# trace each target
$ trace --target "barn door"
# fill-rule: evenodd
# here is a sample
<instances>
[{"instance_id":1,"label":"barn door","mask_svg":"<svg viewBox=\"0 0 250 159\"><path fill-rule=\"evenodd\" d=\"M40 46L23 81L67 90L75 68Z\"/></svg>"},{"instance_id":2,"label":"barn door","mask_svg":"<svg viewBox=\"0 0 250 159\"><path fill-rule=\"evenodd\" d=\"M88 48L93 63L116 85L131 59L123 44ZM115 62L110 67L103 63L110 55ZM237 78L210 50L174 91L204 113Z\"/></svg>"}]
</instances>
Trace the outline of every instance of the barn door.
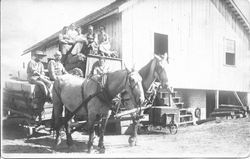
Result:
<instances>
[{"instance_id":1,"label":"barn door","mask_svg":"<svg viewBox=\"0 0 250 159\"><path fill-rule=\"evenodd\" d=\"M161 55L165 53L168 53L168 35L158 33L154 33L154 53L158 55Z\"/></svg>"}]
</instances>

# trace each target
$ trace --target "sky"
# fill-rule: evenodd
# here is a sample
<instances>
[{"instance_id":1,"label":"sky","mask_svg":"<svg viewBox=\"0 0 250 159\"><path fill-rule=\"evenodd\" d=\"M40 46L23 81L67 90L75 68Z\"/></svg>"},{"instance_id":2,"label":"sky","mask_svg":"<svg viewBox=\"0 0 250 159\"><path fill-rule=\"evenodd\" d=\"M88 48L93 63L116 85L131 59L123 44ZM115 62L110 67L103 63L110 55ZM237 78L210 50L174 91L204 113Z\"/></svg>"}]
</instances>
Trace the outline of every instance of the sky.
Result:
<instances>
[{"instance_id":1,"label":"sky","mask_svg":"<svg viewBox=\"0 0 250 159\"><path fill-rule=\"evenodd\" d=\"M101 8L105 6L114 1L115 0L1 0L1 64L3 73L12 72L10 71L16 70L22 66L21 55L23 51L36 43L44 39L58 31L61 30L63 26L68 25Z\"/></svg>"}]
</instances>

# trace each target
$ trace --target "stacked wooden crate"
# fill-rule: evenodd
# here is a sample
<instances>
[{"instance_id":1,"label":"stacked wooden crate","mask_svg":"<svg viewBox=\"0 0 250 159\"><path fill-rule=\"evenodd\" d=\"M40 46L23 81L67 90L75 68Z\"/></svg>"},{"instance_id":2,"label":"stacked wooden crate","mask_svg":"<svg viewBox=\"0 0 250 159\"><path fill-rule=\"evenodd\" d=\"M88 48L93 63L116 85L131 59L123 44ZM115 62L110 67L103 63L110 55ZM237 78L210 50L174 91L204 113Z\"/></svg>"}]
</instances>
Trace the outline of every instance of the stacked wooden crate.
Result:
<instances>
[{"instance_id":1,"label":"stacked wooden crate","mask_svg":"<svg viewBox=\"0 0 250 159\"><path fill-rule=\"evenodd\" d=\"M10 117L15 117L15 118L19 117L23 117L27 118L32 119L36 118L37 113L42 113L42 116L48 118L48 116L51 116L52 108L53 107L51 103L45 103L44 107L42 107L44 103L40 101L44 99L42 92L39 92L37 87L34 85L27 82L29 81L21 81L12 79L5 81L5 86L3 90L3 111L5 116ZM35 109L39 110L39 112L34 112Z\"/></svg>"}]
</instances>

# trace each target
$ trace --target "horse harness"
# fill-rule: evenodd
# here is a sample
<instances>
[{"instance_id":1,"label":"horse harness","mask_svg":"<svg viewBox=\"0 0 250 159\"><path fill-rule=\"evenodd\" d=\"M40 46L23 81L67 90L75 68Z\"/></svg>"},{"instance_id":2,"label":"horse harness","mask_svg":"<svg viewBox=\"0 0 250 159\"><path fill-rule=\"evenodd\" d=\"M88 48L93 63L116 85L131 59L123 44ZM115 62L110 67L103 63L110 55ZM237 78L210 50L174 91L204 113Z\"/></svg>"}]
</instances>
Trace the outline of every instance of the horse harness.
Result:
<instances>
[{"instance_id":1,"label":"horse harness","mask_svg":"<svg viewBox=\"0 0 250 159\"><path fill-rule=\"evenodd\" d=\"M99 88L100 90L95 93L90 95L84 100L82 102L71 114L70 116L66 117L63 124L70 120L80 109L83 106L85 106L86 111L87 109L87 103L93 98L97 96L98 96L100 100L103 100L103 98L105 99L106 103L111 104L111 102L112 98L108 92L107 87L107 78L108 78L107 74L103 74L100 79L99 81L94 80L96 79L91 78L89 79L96 82L99 86ZM58 90L55 89L55 91L57 95L60 99L62 102L61 97L59 93ZM125 86L127 82L129 80L128 75L129 77L129 73L127 73L126 77ZM129 85L131 89L134 89L136 84L133 86ZM83 83L82 86L82 97L84 92L83 87ZM102 95L104 97L102 97L98 95ZM106 97L108 98L105 98Z\"/></svg>"},{"instance_id":2,"label":"horse harness","mask_svg":"<svg viewBox=\"0 0 250 159\"><path fill-rule=\"evenodd\" d=\"M100 100L108 104L111 104L112 97L108 91L108 87L107 82L108 77L106 73L104 74L102 74L100 78L97 79L97 80L92 77L89 79L97 83L98 85L97 87L98 91L96 91L101 93L97 95L96 95ZM82 84L82 97L84 92L83 86Z\"/></svg>"}]
</instances>

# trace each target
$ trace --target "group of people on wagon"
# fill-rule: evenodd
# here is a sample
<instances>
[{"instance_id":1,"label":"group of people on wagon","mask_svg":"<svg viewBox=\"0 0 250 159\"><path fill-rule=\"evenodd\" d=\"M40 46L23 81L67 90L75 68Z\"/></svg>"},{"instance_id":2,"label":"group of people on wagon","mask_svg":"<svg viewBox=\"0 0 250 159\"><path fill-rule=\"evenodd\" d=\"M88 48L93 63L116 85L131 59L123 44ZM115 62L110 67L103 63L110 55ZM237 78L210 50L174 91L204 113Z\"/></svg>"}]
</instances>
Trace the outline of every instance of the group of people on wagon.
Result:
<instances>
[{"instance_id":1,"label":"group of people on wagon","mask_svg":"<svg viewBox=\"0 0 250 159\"><path fill-rule=\"evenodd\" d=\"M59 51L61 51L62 55L62 60L61 60L63 64L66 68L66 70L69 70L73 68L77 65L77 61L84 61L85 56L90 54L111 57L117 57L116 52L111 50L110 40L108 35L105 31L105 27L104 26L100 26L97 32L98 33L94 32L94 27L91 25L88 26L88 30L87 33L83 34L82 32L82 28L80 27L76 27L75 24L71 24L69 27L65 26L62 31L59 35Z\"/></svg>"}]
</instances>

